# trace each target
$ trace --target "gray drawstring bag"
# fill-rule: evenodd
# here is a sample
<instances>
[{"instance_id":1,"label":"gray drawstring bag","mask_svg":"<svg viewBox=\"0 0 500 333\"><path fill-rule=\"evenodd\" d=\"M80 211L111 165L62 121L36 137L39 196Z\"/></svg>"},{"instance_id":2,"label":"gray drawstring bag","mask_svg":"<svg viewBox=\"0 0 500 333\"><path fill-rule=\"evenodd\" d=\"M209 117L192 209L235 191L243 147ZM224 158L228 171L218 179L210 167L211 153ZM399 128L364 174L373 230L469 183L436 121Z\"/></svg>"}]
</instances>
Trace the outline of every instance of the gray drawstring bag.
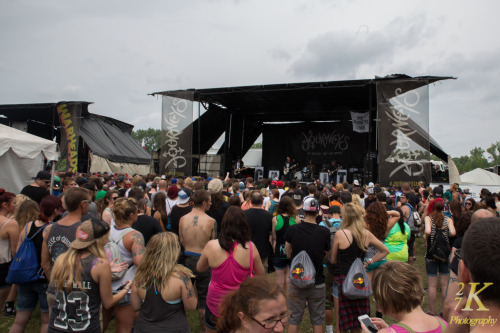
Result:
<instances>
[{"instance_id":1,"label":"gray drawstring bag","mask_svg":"<svg viewBox=\"0 0 500 333\"><path fill-rule=\"evenodd\" d=\"M352 263L343 283L342 287L343 289L343 293L348 299L353 300L368 298L372 293L372 291L368 277L362 262L360 258L356 258L354 262Z\"/></svg>"},{"instance_id":2,"label":"gray drawstring bag","mask_svg":"<svg viewBox=\"0 0 500 333\"><path fill-rule=\"evenodd\" d=\"M293 259L291 263L289 275L289 279L291 284L298 288L305 288L309 287L314 286L315 280L316 270L309 256L305 250L301 250Z\"/></svg>"}]
</instances>

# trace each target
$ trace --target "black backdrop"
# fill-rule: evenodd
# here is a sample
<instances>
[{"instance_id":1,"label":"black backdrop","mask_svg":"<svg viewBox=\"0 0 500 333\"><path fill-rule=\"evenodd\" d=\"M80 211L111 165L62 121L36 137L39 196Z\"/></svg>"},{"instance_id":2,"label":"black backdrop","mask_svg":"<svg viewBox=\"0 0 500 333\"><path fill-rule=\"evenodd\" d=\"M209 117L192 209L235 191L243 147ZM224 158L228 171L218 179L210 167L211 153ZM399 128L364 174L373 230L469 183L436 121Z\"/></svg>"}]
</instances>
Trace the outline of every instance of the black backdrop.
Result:
<instances>
[{"instance_id":1,"label":"black backdrop","mask_svg":"<svg viewBox=\"0 0 500 333\"><path fill-rule=\"evenodd\" d=\"M295 157L301 168L311 159L316 166L316 172L319 172L322 164L330 164L332 160L336 160L345 168L357 167L361 169L363 166L363 159L368 149L368 133L357 133L352 131L352 122L324 122L320 123L312 122L305 123L265 125L263 132L263 152L262 161L267 175L268 170L273 169L282 170L285 161L287 156Z\"/></svg>"}]
</instances>

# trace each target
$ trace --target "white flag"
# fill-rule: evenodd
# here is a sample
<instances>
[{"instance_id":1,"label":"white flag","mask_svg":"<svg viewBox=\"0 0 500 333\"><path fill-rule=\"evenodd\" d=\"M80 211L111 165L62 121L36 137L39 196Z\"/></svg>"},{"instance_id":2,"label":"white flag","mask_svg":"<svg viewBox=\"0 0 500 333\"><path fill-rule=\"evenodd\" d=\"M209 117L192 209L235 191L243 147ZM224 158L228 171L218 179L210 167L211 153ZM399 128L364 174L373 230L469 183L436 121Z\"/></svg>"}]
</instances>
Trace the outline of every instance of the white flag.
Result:
<instances>
[{"instance_id":1,"label":"white flag","mask_svg":"<svg viewBox=\"0 0 500 333\"><path fill-rule=\"evenodd\" d=\"M369 113L367 112L363 113L351 112L351 115L353 127L353 131L356 132L361 133L365 133L369 132Z\"/></svg>"}]
</instances>

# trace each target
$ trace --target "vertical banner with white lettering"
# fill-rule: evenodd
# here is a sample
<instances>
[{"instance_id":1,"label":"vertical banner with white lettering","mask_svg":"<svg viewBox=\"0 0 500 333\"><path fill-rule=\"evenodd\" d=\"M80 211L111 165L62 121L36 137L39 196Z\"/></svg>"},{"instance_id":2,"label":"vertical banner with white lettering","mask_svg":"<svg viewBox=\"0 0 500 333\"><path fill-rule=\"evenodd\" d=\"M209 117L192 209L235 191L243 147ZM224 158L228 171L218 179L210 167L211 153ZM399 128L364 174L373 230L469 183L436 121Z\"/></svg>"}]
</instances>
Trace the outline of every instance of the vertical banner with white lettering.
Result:
<instances>
[{"instance_id":1,"label":"vertical banner with white lettering","mask_svg":"<svg viewBox=\"0 0 500 333\"><path fill-rule=\"evenodd\" d=\"M77 172L78 162L79 131L80 128L82 107L81 103L62 103L57 105L57 113L61 127L60 144L60 158L57 169L63 171Z\"/></svg>"},{"instance_id":2,"label":"vertical banner with white lettering","mask_svg":"<svg viewBox=\"0 0 500 333\"><path fill-rule=\"evenodd\" d=\"M427 81L403 80L377 82L377 96L379 124L378 129L379 179L381 185L398 185L405 182L413 184L423 181L428 185L431 181L431 175L429 131L429 118L428 85Z\"/></svg>"},{"instance_id":3,"label":"vertical banner with white lettering","mask_svg":"<svg viewBox=\"0 0 500 333\"><path fill-rule=\"evenodd\" d=\"M187 176L192 175L192 134L193 108L192 95L190 99L178 98L164 95L162 98L162 130L161 141L160 170L161 174L183 176Z\"/></svg>"}]
</instances>

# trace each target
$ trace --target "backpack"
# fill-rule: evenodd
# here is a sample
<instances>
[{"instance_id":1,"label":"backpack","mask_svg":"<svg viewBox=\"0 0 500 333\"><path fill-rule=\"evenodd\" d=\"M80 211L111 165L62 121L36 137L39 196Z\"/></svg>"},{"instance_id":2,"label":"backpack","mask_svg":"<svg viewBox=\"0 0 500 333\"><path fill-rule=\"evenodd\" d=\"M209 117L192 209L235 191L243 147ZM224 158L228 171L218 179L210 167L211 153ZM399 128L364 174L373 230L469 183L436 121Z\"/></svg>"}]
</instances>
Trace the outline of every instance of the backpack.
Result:
<instances>
[{"instance_id":1,"label":"backpack","mask_svg":"<svg viewBox=\"0 0 500 333\"><path fill-rule=\"evenodd\" d=\"M298 288L306 288L314 285L315 281L316 269L309 256L305 250L302 250L292 259L290 268L289 279L291 284Z\"/></svg>"},{"instance_id":2,"label":"backpack","mask_svg":"<svg viewBox=\"0 0 500 333\"><path fill-rule=\"evenodd\" d=\"M433 230L434 228L435 233L434 238L429 249L427 259L434 261L436 263L447 263L451 252L450 250L450 246L448 238L445 233L447 230L447 219L444 220L443 225L445 229L439 228L441 229L437 229L431 216L432 226Z\"/></svg>"},{"instance_id":3,"label":"backpack","mask_svg":"<svg viewBox=\"0 0 500 333\"><path fill-rule=\"evenodd\" d=\"M418 211L414 210L411 204L406 204L406 205L410 210L410 211L409 217L406 222L409 226L413 235L417 234L420 232L422 223L421 222L420 213L419 215Z\"/></svg>"},{"instance_id":4,"label":"backpack","mask_svg":"<svg viewBox=\"0 0 500 333\"><path fill-rule=\"evenodd\" d=\"M117 263L121 263L124 261L120 252L118 245L119 241L130 232L134 231L134 229L130 227L122 231L120 235L115 239L109 237L109 240L104 247L107 256L110 263L114 260L118 258ZM120 272L112 272L112 281L119 280L124 276L127 270L126 269Z\"/></svg>"},{"instance_id":5,"label":"backpack","mask_svg":"<svg viewBox=\"0 0 500 333\"><path fill-rule=\"evenodd\" d=\"M330 241L330 246L331 250L333 248L333 244L334 238L336 232L341 229L341 220L332 223L328 218L328 215L325 214L323 218L323 222L329 230L330 232L330 237L331 243Z\"/></svg>"},{"instance_id":6,"label":"backpack","mask_svg":"<svg viewBox=\"0 0 500 333\"><path fill-rule=\"evenodd\" d=\"M347 298L351 300L364 299L369 297L372 293L370 282L367 274L362 262L360 258L356 258L351 265L342 285L342 292Z\"/></svg>"},{"instance_id":7,"label":"backpack","mask_svg":"<svg viewBox=\"0 0 500 333\"><path fill-rule=\"evenodd\" d=\"M25 238L15 255L10 266L6 280L7 283L14 284L22 284L42 279L45 277L43 269L40 266L38 261L36 247L32 239L49 224L46 224L39 228L32 237L27 237L27 226L25 229Z\"/></svg>"}]
</instances>

